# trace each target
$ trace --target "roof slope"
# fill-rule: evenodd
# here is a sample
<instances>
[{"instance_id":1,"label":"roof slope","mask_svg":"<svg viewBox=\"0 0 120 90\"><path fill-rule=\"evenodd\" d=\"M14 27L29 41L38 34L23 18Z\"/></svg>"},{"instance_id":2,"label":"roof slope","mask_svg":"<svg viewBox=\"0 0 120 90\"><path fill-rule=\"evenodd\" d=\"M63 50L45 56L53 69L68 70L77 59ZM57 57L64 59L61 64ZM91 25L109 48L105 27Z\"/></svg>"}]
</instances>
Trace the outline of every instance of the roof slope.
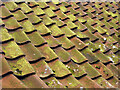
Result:
<instances>
[{"instance_id":1,"label":"roof slope","mask_svg":"<svg viewBox=\"0 0 120 90\"><path fill-rule=\"evenodd\" d=\"M120 77L119 76L120 56L119 39L120 35L119 30L120 30L119 19L120 9L117 2L72 2L12 2L1 2L0 7L2 13L0 21L0 32L1 30L0 36L1 38L0 55L2 66L2 72L0 75L0 81L2 81L2 87L5 88L81 88L79 87L88 88L118 88L119 81Z\"/></svg>"}]
</instances>

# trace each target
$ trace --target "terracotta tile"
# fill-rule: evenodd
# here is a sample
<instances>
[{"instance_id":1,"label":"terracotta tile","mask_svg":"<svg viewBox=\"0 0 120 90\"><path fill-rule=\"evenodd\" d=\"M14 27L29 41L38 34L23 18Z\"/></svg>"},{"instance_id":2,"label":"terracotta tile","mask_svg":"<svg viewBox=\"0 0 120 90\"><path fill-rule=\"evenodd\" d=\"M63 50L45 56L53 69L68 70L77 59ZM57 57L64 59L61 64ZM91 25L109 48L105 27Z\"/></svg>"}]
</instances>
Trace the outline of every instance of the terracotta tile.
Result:
<instances>
[{"instance_id":1,"label":"terracotta tile","mask_svg":"<svg viewBox=\"0 0 120 90\"><path fill-rule=\"evenodd\" d=\"M107 80L107 81L115 87L118 88L119 82L119 80L115 77L113 76L111 79Z\"/></svg>"},{"instance_id":2,"label":"terracotta tile","mask_svg":"<svg viewBox=\"0 0 120 90\"><path fill-rule=\"evenodd\" d=\"M42 47L37 47L38 50L45 56L46 60L46 61L50 61L55 59L58 58L58 57L52 49L46 44L47 45L40 46Z\"/></svg>"},{"instance_id":3,"label":"terracotta tile","mask_svg":"<svg viewBox=\"0 0 120 90\"><path fill-rule=\"evenodd\" d=\"M76 48L79 50L80 50L87 46L86 44L85 46L85 43L81 41L81 40L76 37L74 37L70 39L73 44L75 44Z\"/></svg>"},{"instance_id":4,"label":"terracotta tile","mask_svg":"<svg viewBox=\"0 0 120 90\"><path fill-rule=\"evenodd\" d=\"M51 32L51 35L55 36L59 36L63 34L64 34L56 24L53 25L49 27L48 27Z\"/></svg>"},{"instance_id":5,"label":"terracotta tile","mask_svg":"<svg viewBox=\"0 0 120 90\"><path fill-rule=\"evenodd\" d=\"M107 88L112 88L115 87L111 85L113 84L111 84L106 80L103 78L101 77L94 80L96 82L103 87L105 88L109 87Z\"/></svg>"},{"instance_id":6,"label":"terracotta tile","mask_svg":"<svg viewBox=\"0 0 120 90\"><path fill-rule=\"evenodd\" d=\"M47 43L45 39L38 33L40 32L35 31L37 32L35 32L28 34L27 33L28 38L32 41L30 42L36 46L41 45L45 43Z\"/></svg>"},{"instance_id":7,"label":"terracotta tile","mask_svg":"<svg viewBox=\"0 0 120 90\"><path fill-rule=\"evenodd\" d=\"M10 10L13 11L17 9L18 8L17 4L16 4L13 2L4 2L5 6Z\"/></svg>"},{"instance_id":8,"label":"terracotta tile","mask_svg":"<svg viewBox=\"0 0 120 90\"><path fill-rule=\"evenodd\" d=\"M48 64L55 74L56 77L63 77L69 74L71 74L71 73L65 66L61 61L60 62L58 58L57 60L54 61L49 63ZM58 68L58 66L59 66L59 67ZM61 72L62 72L62 73L61 74Z\"/></svg>"},{"instance_id":9,"label":"terracotta tile","mask_svg":"<svg viewBox=\"0 0 120 90\"><path fill-rule=\"evenodd\" d=\"M111 61L106 55L99 51L98 51L94 53L99 60L101 60L101 62L106 63Z\"/></svg>"},{"instance_id":10,"label":"terracotta tile","mask_svg":"<svg viewBox=\"0 0 120 90\"><path fill-rule=\"evenodd\" d=\"M2 80L2 88L29 88L25 85L18 79L12 74L10 74L0 80L1 82Z\"/></svg>"},{"instance_id":11,"label":"terracotta tile","mask_svg":"<svg viewBox=\"0 0 120 90\"><path fill-rule=\"evenodd\" d=\"M58 47L52 50L57 54L57 55L62 62L67 62L71 60L71 57L69 53L61 47Z\"/></svg>"},{"instance_id":12,"label":"terracotta tile","mask_svg":"<svg viewBox=\"0 0 120 90\"><path fill-rule=\"evenodd\" d=\"M70 72L71 72L74 77L79 77L85 75L87 73L85 71L81 69L80 65L73 63L75 62L70 61L67 65L66 63L66 66Z\"/></svg>"},{"instance_id":13,"label":"terracotta tile","mask_svg":"<svg viewBox=\"0 0 120 90\"><path fill-rule=\"evenodd\" d=\"M34 25L35 29L37 29L40 34L43 35L48 34L46 33L51 33L51 31L42 23L38 23L40 24Z\"/></svg>"},{"instance_id":14,"label":"terracotta tile","mask_svg":"<svg viewBox=\"0 0 120 90\"><path fill-rule=\"evenodd\" d=\"M87 58L90 63L93 63L99 60L90 49L86 48L82 50L81 53Z\"/></svg>"},{"instance_id":15,"label":"terracotta tile","mask_svg":"<svg viewBox=\"0 0 120 90\"><path fill-rule=\"evenodd\" d=\"M29 13L31 14L27 14L27 16L29 20L33 25L37 23L42 21L40 18L33 13Z\"/></svg>"},{"instance_id":16,"label":"terracotta tile","mask_svg":"<svg viewBox=\"0 0 120 90\"><path fill-rule=\"evenodd\" d=\"M118 78L119 78L119 74L120 72L118 68L114 65L111 63L105 66L107 67L111 70L115 77L116 76Z\"/></svg>"},{"instance_id":17,"label":"terracotta tile","mask_svg":"<svg viewBox=\"0 0 120 90\"><path fill-rule=\"evenodd\" d=\"M83 69L86 73L87 71L87 73L90 78L94 78L100 76L101 75L93 66L92 68L92 64L91 66L87 61L86 63L80 64L81 69Z\"/></svg>"},{"instance_id":18,"label":"terracotta tile","mask_svg":"<svg viewBox=\"0 0 120 90\"><path fill-rule=\"evenodd\" d=\"M8 60L8 64L10 65L11 69L15 75L19 76L23 76L28 74L35 73L34 69L33 68L27 60L23 57L20 58L16 60Z\"/></svg>"},{"instance_id":19,"label":"terracotta tile","mask_svg":"<svg viewBox=\"0 0 120 90\"><path fill-rule=\"evenodd\" d=\"M14 17L12 17L10 18L2 21L4 22L7 29L9 30L13 30L18 28L21 27L20 25Z\"/></svg>"},{"instance_id":20,"label":"terracotta tile","mask_svg":"<svg viewBox=\"0 0 120 90\"><path fill-rule=\"evenodd\" d=\"M39 50L30 43L26 43L28 44L20 45L19 46L26 56L26 59L29 61L34 61L45 58L39 51Z\"/></svg>"},{"instance_id":21,"label":"terracotta tile","mask_svg":"<svg viewBox=\"0 0 120 90\"><path fill-rule=\"evenodd\" d=\"M20 30L16 30L18 31L8 33L13 36L15 40L16 43L17 41L17 44L21 44L26 42L30 42L30 40L27 36L24 31Z\"/></svg>"},{"instance_id":22,"label":"terracotta tile","mask_svg":"<svg viewBox=\"0 0 120 90\"><path fill-rule=\"evenodd\" d=\"M74 45L67 37L63 36L62 36L58 38L56 38L60 43L61 45L62 43L62 47L66 49L68 49L74 46Z\"/></svg>"},{"instance_id":23,"label":"terracotta tile","mask_svg":"<svg viewBox=\"0 0 120 90\"><path fill-rule=\"evenodd\" d=\"M29 6L24 3L20 4L17 5L22 9L22 11L25 13L27 13L33 10L29 7Z\"/></svg>"},{"instance_id":24,"label":"terracotta tile","mask_svg":"<svg viewBox=\"0 0 120 90\"><path fill-rule=\"evenodd\" d=\"M27 87L28 85L28 88L48 88L48 86L35 74L36 75L31 75L27 77L26 78L21 80Z\"/></svg>"},{"instance_id":25,"label":"terracotta tile","mask_svg":"<svg viewBox=\"0 0 120 90\"><path fill-rule=\"evenodd\" d=\"M118 12L118 7L115 2L111 3L111 2L102 3L96 2L84 2L86 3L76 1L74 2L40 2L33 2L5 2L0 6L3 12L0 21L0 28L2 31L1 37L2 35L2 49L0 46L0 54L4 55L2 62L5 64L3 69L5 76L0 79L4 81L3 86L6 87L12 87L10 88L16 87L41 88L85 88L99 88L108 87L112 88L117 87L119 75L119 49L118 45L119 37L119 31L118 14L113 11ZM14 73L17 77L13 76L12 72ZM6 72L12 71L11 74ZM13 80L11 84L11 79ZM20 30L23 29L23 31ZM100 60L100 62L97 61Z\"/></svg>"},{"instance_id":26,"label":"terracotta tile","mask_svg":"<svg viewBox=\"0 0 120 90\"><path fill-rule=\"evenodd\" d=\"M87 76L85 76L79 79L77 80L82 83L85 88L95 88L93 89L98 88L104 88L98 84Z\"/></svg>"},{"instance_id":27,"label":"terracotta tile","mask_svg":"<svg viewBox=\"0 0 120 90\"><path fill-rule=\"evenodd\" d=\"M31 22L29 20L25 20L21 22L18 23L23 27L23 31L27 33L34 31L35 29Z\"/></svg>"},{"instance_id":28,"label":"terracotta tile","mask_svg":"<svg viewBox=\"0 0 120 90\"><path fill-rule=\"evenodd\" d=\"M1 40L0 43L2 41L3 42L8 41L13 39L11 35L9 35L9 34L5 27L0 27L1 32L0 35Z\"/></svg>"},{"instance_id":29,"label":"terracotta tile","mask_svg":"<svg viewBox=\"0 0 120 90\"><path fill-rule=\"evenodd\" d=\"M51 88L65 88L65 86L61 83L54 77L51 77L43 80L46 84L47 85Z\"/></svg>"},{"instance_id":30,"label":"terracotta tile","mask_svg":"<svg viewBox=\"0 0 120 90\"><path fill-rule=\"evenodd\" d=\"M0 62L1 64L0 65L1 69L0 72L0 76L1 76L10 72L12 72L12 70L11 70L9 65L3 55L0 54L0 60L1 58Z\"/></svg>"},{"instance_id":31,"label":"terracotta tile","mask_svg":"<svg viewBox=\"0 0 120 90\"><path fill-rule=\"evenodd\" d=\"M50 18L46 16L48 15L44 15L42 18L43 21L46 26L50 25L51 24L56 23Z\"/></svg>"},{"instance_id":32,"label":"terracotta tile","mask_svg":"<svg viewBox=\"0 0 120 90\"><path fill-rule=\"evenodd\" d=\"M60 80L60 84L61 83L67 88L79 88L84 86L76 79L76 78L71 75L69 76L65 77L67 78L62 79L58 79L59 82Z\"/></svg>"},{"instance_id":33,"label":"terracotta tile","mask_svg":"<svg viewBox=\"0 0 120 90\"><path fill-rule=\"evenodd\" d=\"M44 38L47 42L49 46L54 48L55 47L61 44L56 40L58 39L56 39L51 35L47 35L49 36L44 36Z\"/></svg>"},{"instance_id":34,"label":"terracotta tile","mask_svg":"<svg viewBox=\"0 0 120 90\"><path fill-rule=\"evenodd\" d=\"M5 53L5 57L9 59L13 59L19 57L19 56L23 56L24 54L20 48L14 41L11 41L7 43L2 45L2 48Z\"/></svg>"},{"instance_id":35,"label":"terracotta tile","mask_svg":"<svg viewBox=\"0 0 120 90\"><path fill-rule=\"evenodd\" d=\"M11 14L6 7L2 6L1 9L2 15L1 13L2 16L0 17L5 18L11 15Z\"/></svg>"},{"instance_id":36,"label":"terracotta tile","mask_svg":"<svg viewBox=\"0 0 120 90\"><path fill-rule=\"evenodd\" d=\"M44 78L49 76L53 74L54 74L50 67L49 66L44 60L41 60L34 63L31 63L32 66L36 72L36 73L39 77Z\"/></svg>"},{"instance_id":37,"label":"terracotta tile","mask_svg":"<svg viewBox=\"0 0 120 90\"><path fill-rule=\"evenodd\" d=\"M72 57L71 57L74 62L79 63L85 62L87 59L86 57L75 48L70 49L72 50L68 50L68 51Z\"/></svg>"},{"instance_id":38,"label":"terracotta tile","mask_svg":"<svg viewBox=\"0 0 120 90\"><path fill-rule=\"evenodd\" d=\"M98 70L100 74L101 72L102 77L106 79L107 79L113 76L113 73L109 70L110 69L106 67L103 63L99 62L91 65L95 68L96 68L97 72Z\"/></svg>"}]
</instances>

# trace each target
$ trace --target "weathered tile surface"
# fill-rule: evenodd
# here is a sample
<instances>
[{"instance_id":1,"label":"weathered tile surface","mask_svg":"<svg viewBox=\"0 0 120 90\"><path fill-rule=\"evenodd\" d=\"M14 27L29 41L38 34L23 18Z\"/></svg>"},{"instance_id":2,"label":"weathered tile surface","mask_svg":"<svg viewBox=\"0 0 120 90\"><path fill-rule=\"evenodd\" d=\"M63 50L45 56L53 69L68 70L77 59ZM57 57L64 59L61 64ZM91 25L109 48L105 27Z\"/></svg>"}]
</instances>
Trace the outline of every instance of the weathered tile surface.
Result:
<instances>
[{"instance_id":1,"label":"weathered tile surface","mask_svg":"<svg viewBox=\"0 0 120 90\"><path fill-rule=\"evenodd\" d=\"M120 77L119 75L120 71L120 55L119 41L120 36L119 29L120 31L119 18L119 5L118 7L119 2L58 2L37 2L40 0L32 2L0 2L0 9L2 13L0 15L0 59L0 63L2 63L2 69L0 72L0 81L2 81L2 87L5 88L118 88Z\"/></svg>"}]
</instances>

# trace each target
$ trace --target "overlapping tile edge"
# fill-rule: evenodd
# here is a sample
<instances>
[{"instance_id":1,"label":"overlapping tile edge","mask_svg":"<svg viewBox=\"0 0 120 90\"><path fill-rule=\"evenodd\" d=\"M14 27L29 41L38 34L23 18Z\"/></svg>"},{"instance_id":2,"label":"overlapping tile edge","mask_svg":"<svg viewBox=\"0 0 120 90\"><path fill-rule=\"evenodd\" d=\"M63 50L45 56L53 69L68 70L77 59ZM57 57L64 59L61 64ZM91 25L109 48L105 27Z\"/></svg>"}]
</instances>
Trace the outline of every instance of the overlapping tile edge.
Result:
<instances>
[{"instance_id":1,"label":"overlapping tile edge","mask_svg":"<svg viewBox=\"0 0 120 90\"><path fill-rule=\"evenodd\" d=\"M0 23L0 28L2 40L1 41L2 47L0 47L0 52L2 67L2 73L0 76L0 80L2 83L3 88L78 88L82 87L87 88L118 88L119 82L119 55L120 51L119 46L119 36L120 38L119 29L120 29L119 24L119 13L120 8L116 2L110 2L106 3L102 2L91 2L87 3L73 2L29 2L28 3L22 2L1 2L0 8L2 12Z\"/></svg>"}]
</instances>

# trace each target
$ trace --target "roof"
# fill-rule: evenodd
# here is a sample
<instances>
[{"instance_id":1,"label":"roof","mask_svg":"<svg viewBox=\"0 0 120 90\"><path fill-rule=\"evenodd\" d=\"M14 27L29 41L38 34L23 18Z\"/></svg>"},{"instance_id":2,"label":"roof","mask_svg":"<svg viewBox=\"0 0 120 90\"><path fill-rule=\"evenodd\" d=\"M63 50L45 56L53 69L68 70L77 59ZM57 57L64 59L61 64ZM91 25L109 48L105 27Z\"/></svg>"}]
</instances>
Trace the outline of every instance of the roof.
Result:
<instances>
[{"instance_id":1,"label":"roof","mask_svg":"<svg viewBox=\"0 0 120 90\"><path fill-rule=\"evenodd\" d=\"M3 88L118 88L119 84L119 79L120 79L119 75L120 57L119 39L120 35L119 30L120 30L119 19L119 10L120 10L118 2L41 2L36 1L32 2L0 2L0 8L2 12L0 16L0 31L1 31L0 35L1 39L0 44L1 44L0 49L0 55L2 66L2 71L0 75L0 79Z\"/></svg>"}]
</instances>

